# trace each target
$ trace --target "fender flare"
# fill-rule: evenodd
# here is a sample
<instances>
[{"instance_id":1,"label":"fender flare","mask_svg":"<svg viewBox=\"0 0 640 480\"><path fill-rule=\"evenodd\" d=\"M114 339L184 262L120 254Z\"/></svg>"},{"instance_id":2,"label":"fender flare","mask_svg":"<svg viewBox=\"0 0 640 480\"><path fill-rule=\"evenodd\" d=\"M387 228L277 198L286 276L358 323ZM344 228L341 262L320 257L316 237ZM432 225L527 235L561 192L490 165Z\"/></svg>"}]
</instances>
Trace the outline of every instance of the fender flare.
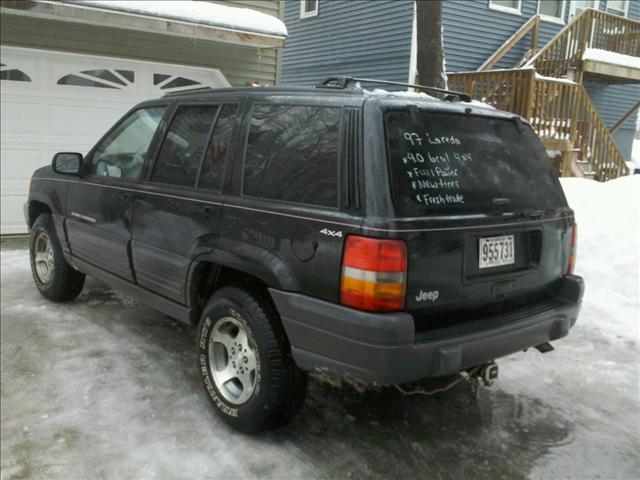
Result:
<instances>
[{"instance_id":1,"label":"fender flare","mask_svg":"<svg viewBox=\"0 0 640 480\"><path fill-rule=\"evenodd\" d=\"M236 253L214 248L200 247L192 258L187 274L185 285L185 297L190 308L191 300L190 294L196 266L202 262L210 262L219 266L233 269L259 279L269 287L287 291L299 291L299 286L297 280L287 265L278 257L264 250L254 249L251 256L242 256Z\"/></svg>"}]
</instances>

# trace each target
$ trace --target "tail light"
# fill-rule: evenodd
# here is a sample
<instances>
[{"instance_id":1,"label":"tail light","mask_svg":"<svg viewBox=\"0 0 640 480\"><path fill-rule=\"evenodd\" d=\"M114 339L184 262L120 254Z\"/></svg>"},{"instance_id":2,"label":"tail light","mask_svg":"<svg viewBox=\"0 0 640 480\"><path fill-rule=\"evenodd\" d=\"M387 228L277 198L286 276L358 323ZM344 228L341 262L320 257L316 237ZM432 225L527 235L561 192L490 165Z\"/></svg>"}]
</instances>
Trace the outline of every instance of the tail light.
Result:
<instances>
[{"instance_id":1,"label":"tail light","mask_svg":"<svg viewBox=\"0 0 640 480\"><path fill-rule=\"evenodd\" d=\"M340 300L342 304L358 309L372 311L398 311L404 309L406 284L407 258L406 243L401 240L378 239L351 235L346 238L342 267L341 290Z\"/></svg>"},{"instance_id":2,"label":"tail light","mask_svg":"<svg viewBox=\"0 0 640 480\"><path fill-rule=\"evenodd\" d=\"M575 223L572 228L570 251L567 272L568 275L573 274L575 268L577 249L577 226Z\"/></svg>"}]
</instances>

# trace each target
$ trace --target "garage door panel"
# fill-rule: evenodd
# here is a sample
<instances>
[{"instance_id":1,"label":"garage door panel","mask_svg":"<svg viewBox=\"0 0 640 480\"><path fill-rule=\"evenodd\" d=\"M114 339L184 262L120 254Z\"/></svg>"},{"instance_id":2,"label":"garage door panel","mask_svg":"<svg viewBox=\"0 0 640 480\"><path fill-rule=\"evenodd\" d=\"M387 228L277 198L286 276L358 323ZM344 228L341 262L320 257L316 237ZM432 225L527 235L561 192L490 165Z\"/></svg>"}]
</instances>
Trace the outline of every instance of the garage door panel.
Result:
<instances>
[{"instance_id":1,"label":"garage door panel","mask_svg":"<svg viewBox=\"0 0 640 480\"><path fill-rule=\"evenodd\" d=\"M27 197L28 179L36 169L49 164L57 151L73 151L87 153L115 122L137 103L175 91L174 87L166 88L174 79L183 78L180 82L197 86L223 87L229 84L219 70L71 53L1 46L3 63L19 70L27 76L22 80L1 80L1 150L0 154L2 203L1 234L26 233L26 227L22 218L22 205ZM154 74L165 74L171 76L165 82L154 84Z\"/></svg>"},{"instance_id":2,"label":"garage door panel","mask_svg":"<svg viewBox=\"0 0 640 480\"><path fill-rule=\"evenodd\" d=\"M71 138L79 136L90 135L96 142L102 134L106 133L109 127L128 110L131 106L122 106L114 107L106 105L85 106L57 104L50 104L48 110L48 121L51 126L51 134L65 135Z\"/></svg>"},{"instance_id":3,"label":"garage door panel","mask_svg":"<svg viewBox=\"0 0 640 480\"><path fill-rule=\"evenodd\" d=\"M37 135L41 130L39 119L42 113L42 105L38 102L30 102L5 100L3 95L2 102L1 114L0 118L2 123L1 128L3 141L8 140L7 135L17 134L24 135L32 134Z\"/></svg>"},{"instance_id":4,"label":"garage door panel","mask_svg":"<svg viewBox=\"0 0 640 480\"><path fill-rule=\"evenodd\" d=\"M43 151L39 149L22 149L2 148L2 162L0 162L0 174L4 185L5 180L21 178L29 178L34 170L42 166Z\"/></svg>"}]
</instances>

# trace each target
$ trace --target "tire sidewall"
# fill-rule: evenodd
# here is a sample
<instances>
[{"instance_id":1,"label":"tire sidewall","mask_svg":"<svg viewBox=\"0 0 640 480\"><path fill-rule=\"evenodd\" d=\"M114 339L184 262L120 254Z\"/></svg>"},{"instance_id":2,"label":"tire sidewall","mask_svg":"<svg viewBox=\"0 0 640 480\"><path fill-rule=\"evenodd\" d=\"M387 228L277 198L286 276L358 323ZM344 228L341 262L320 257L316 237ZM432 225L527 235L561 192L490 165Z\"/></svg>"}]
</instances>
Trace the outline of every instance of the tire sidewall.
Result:
<instances>
[{"instance_id":1,"label":"tire sidewall","mask_svg":"<svg viewBox=\"0 0 640 480\"><path fill-rule=\"evenodd\" d=\"M226 297L222 298L214 298L204 309L198 332L198 365L202 381L208 397L215 409L220 413L224 420L236 426L247 426L250 431L252 425L246 425L247 422L254 423L250 419L258 419L269 412L267 402L269 386L264 380L268 374L268 364L262 360L267 358L267 353L264 349L264 339L260 338L260 330L252 313L231 298ZM238 321L245 329L251 346L256 354L256 386L251 396L244 404L236 405L229 402L224 398L216 386L211 373L212 367L209 362L208 347L211 336L216 324L224 317L231 317Z\"/></svg>"},{"instance_id":2,"label":"tire sidewall","mask_svg":"<svg viewBox=\"0 0 640 480\"><path fill-rule=\"evenodd\" d=\"M30 259L32 275L37 288L42 292L46 293L54 289L59 276L62 261L64 261L62 250L59 244L57 236L53 225L53 221L50 215L42 214L37 218L32 227L30 237ZM45 283L41 281L37 273L35 262L35 243L39 233L44 233L48 236L53 252L53 257L54 267L51 279L49 283Z\"/></svg>"}]
</instances>

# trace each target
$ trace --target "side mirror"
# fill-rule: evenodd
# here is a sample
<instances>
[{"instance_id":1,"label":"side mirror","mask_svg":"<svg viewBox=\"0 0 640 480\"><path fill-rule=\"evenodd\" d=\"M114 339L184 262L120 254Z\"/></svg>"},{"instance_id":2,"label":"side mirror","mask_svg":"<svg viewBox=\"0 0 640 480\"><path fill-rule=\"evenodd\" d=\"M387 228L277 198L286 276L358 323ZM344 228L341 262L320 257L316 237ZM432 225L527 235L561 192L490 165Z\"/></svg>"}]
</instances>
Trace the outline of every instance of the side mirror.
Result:
<instances>
[{"instance_id":1,"label":"side mirror","mask_svg":"<svg viewBox=\"0 0 640 480\"><path fill-rule=\"evenodd\" d=\"M80 175L83 157L81 153L63 152L54 154L52 165L53 171L56 173L74 175Z\"/></svg>"}]
</instances>

